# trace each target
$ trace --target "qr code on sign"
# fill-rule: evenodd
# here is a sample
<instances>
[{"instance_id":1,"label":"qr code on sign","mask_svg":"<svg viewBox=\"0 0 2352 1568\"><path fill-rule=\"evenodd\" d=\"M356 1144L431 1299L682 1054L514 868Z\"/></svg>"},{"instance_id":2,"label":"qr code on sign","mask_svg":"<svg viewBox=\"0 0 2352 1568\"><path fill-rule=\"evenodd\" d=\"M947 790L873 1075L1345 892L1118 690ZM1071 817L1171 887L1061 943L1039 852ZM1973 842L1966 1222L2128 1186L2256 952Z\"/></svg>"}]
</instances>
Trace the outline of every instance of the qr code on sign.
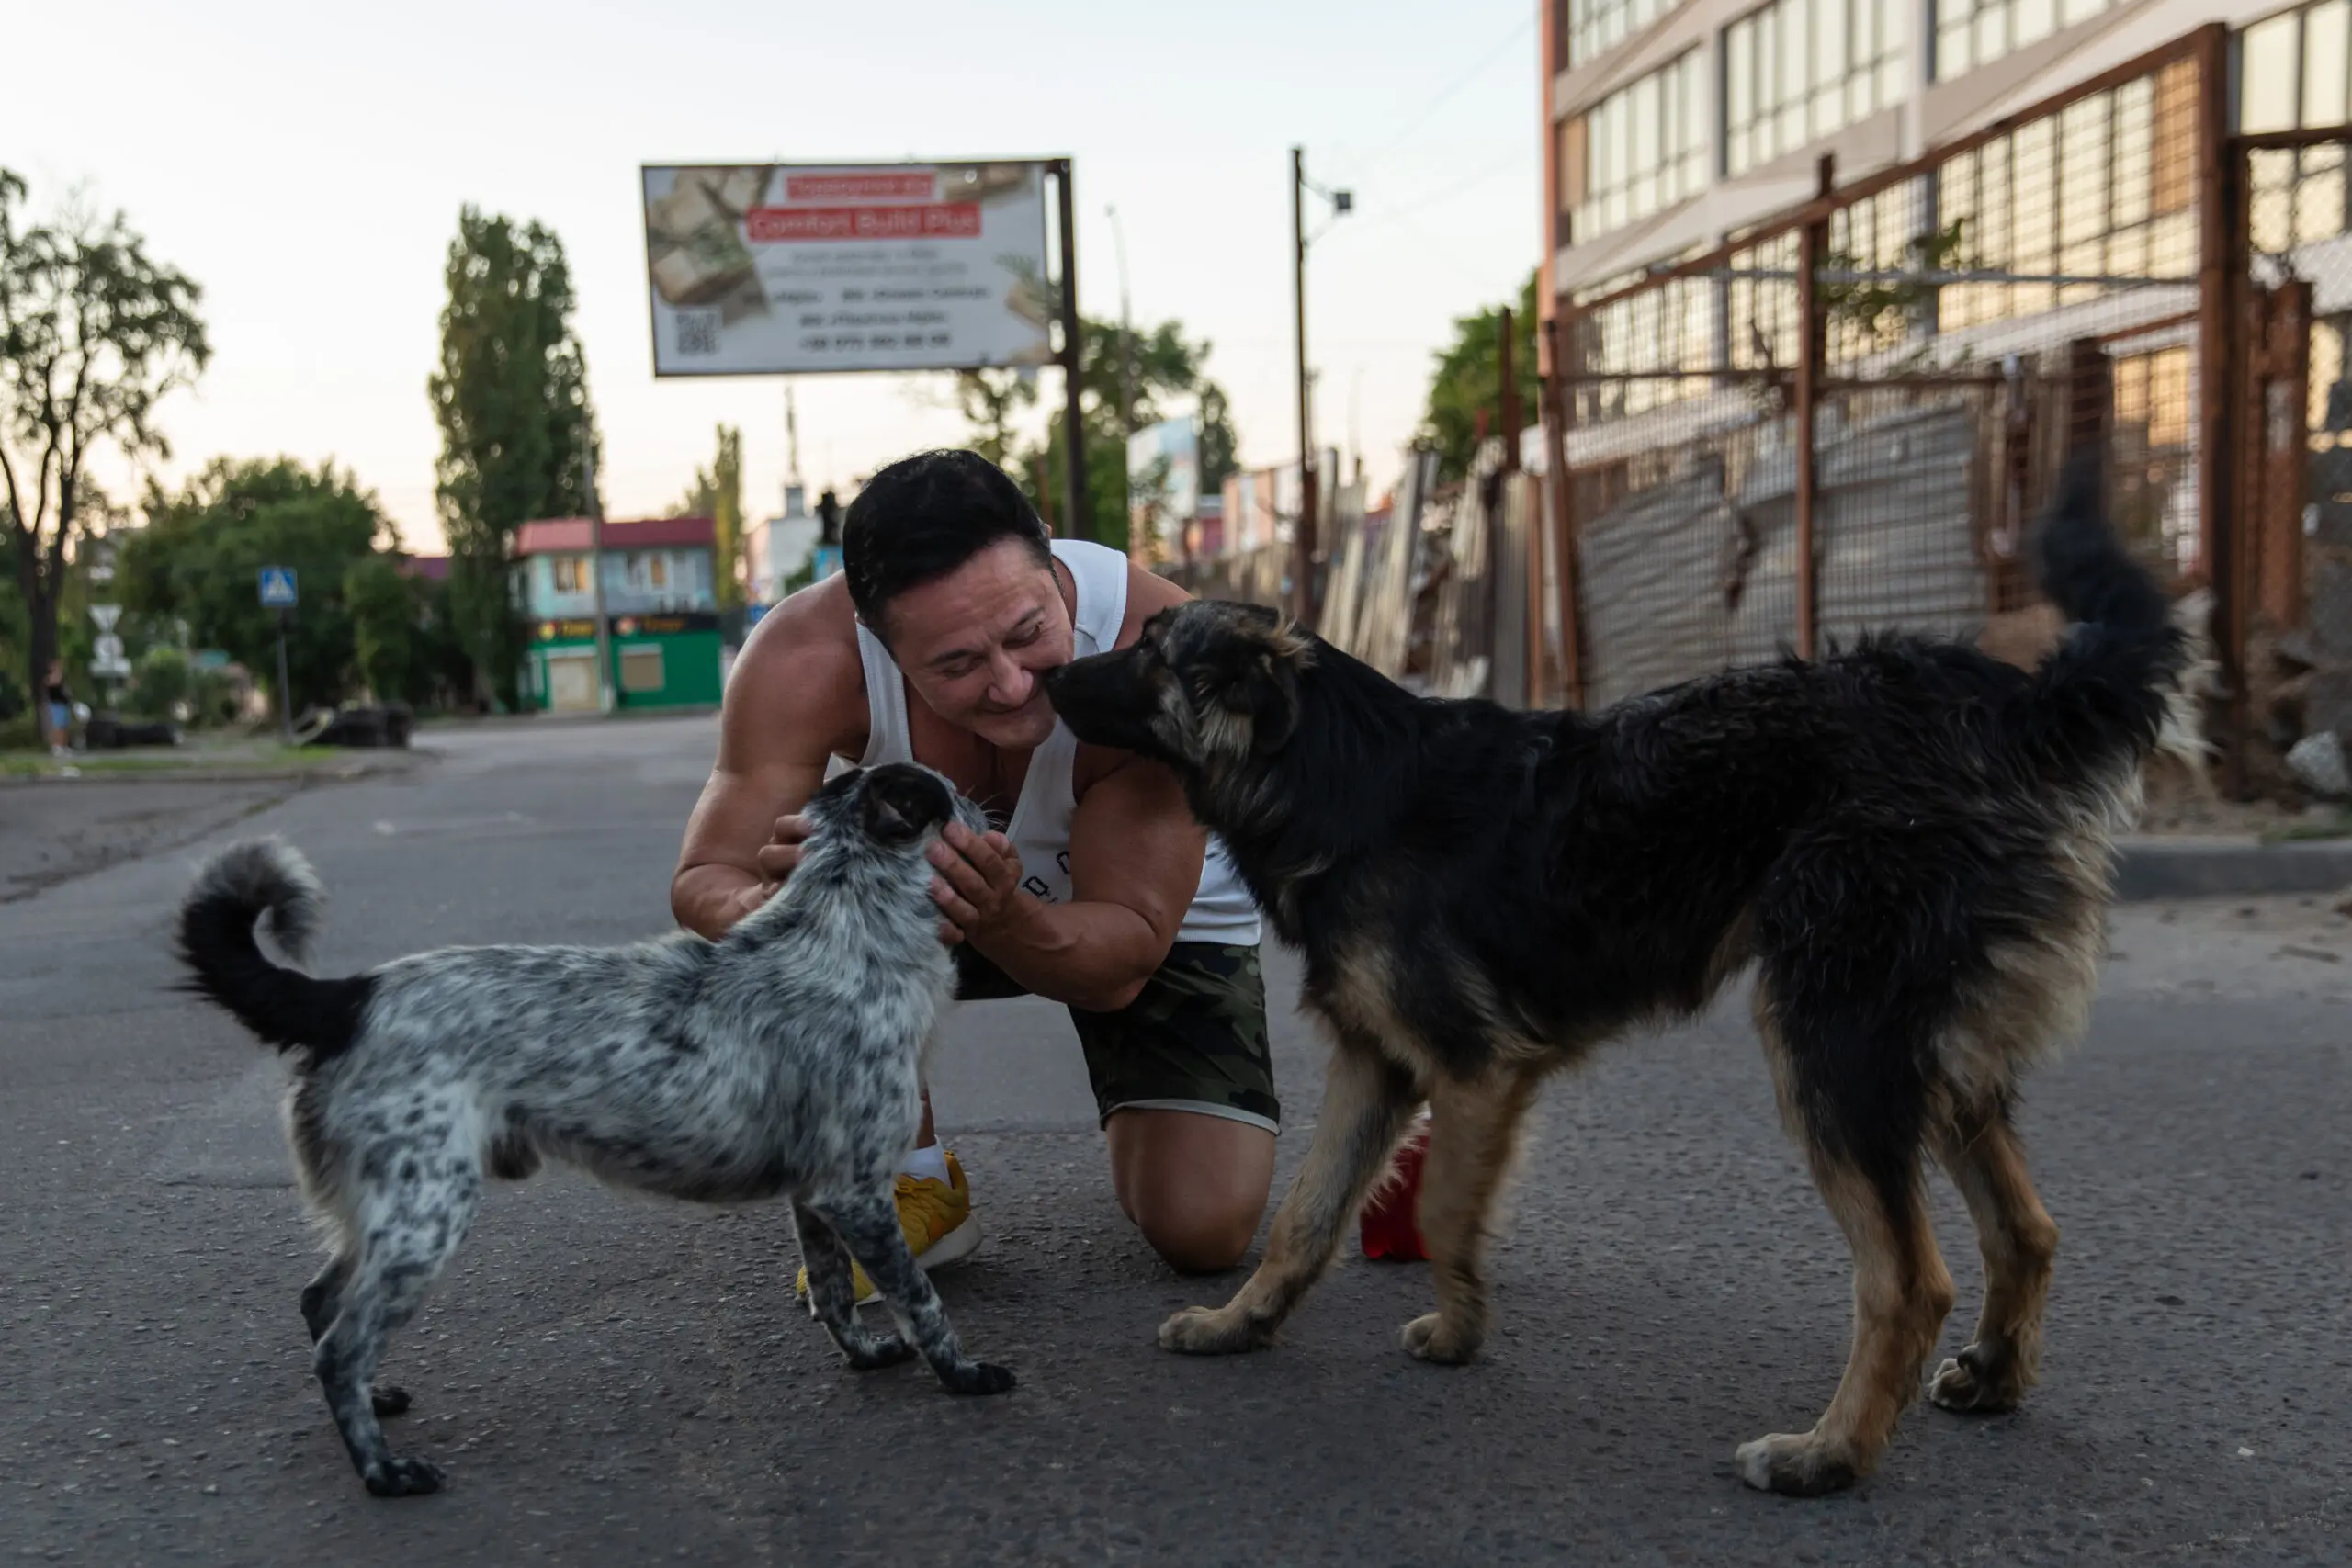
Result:
<instances>
[{"instance_id":1,"label":"qr code on sign","mask_svg":"<svg viewBox=\"0 0 2352 1568\"><path fill-rule=\"evenodd\" d=\"M716 355L719 348L720 313L716 310L678 310L675 317L677 352L682 356L704 356Z\"/></svg>"}]
</instances>

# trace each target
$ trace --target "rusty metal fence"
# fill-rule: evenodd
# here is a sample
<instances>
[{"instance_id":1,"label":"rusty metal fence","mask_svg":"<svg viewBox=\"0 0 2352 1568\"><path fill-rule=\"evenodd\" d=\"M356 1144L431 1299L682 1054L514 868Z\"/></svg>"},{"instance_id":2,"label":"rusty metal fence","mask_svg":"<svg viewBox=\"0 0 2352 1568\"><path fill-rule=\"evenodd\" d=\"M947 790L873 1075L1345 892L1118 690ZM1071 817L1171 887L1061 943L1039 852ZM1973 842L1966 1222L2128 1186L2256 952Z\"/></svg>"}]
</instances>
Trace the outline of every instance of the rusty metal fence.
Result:
<instances>
[{"instance_id":1,"label":"rusty metal fence","mask_svg":"<svg viewBox=\"0 0 2352 1568\"><path fill-rule=\"evenodd\" d=\"M2228 32L2215 23L1907 163L1843 184L1824 159L1814 199L1707 249L1564 296L1545 326L1541 445L1520 473L1514 444L1490 443L1467 483L1441 492L1419 454L1386 512L1366 517L1360 495L1317 520L1317 593L1324 635L1420 689L1542 705L1595 706L1728 666L1823 649L1880 628L1966 637L2029 660L2059 631L2025 558L2029 530L2070 446L2102 446L2116 524L2211 647L2208 725L2233 794L2278 790L2284 750L2318 728L2352 735L2352 126L2239 137L2231 130ZM1299 604L1292 574L1259 564L1238 596Z\"/></svg>"},{"instance_id":2,"label":"rusty metal fence","mask_svg":"<svg viewBox=\"0 0 2352 1568\"><path fill-rule=\"evenodd\" d=\"M1555 536L1575 566L1562 610L1557 688L1569 702L1600 705L1662 683L1792 650L1808 656L1883 627L1961 636L2032 606L2024 535L2069 442L2109 438L2118 514L2133 547L2170 583L2192 582L2203 565L2189 415L2199 288L2199 39L2194 37L1910 163L1841 187L1824 158L1815 201L1698 256L1562 300L1548 345Z\"/></svg>"}]
</instances>

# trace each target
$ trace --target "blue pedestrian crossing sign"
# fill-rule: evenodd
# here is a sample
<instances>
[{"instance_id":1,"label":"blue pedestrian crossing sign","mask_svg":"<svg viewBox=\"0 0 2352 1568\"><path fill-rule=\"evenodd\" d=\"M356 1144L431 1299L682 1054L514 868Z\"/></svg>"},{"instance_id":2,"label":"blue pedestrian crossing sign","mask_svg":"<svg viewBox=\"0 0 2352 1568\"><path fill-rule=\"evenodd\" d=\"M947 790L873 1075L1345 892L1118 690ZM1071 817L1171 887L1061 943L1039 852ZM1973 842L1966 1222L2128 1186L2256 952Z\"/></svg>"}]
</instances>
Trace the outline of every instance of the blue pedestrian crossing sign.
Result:
<instances>
[{"instance_id":1,"label":"blue pedestrian crossing sign","mask_svg":"<svg viewBox=\"0 0 2352 1568\"><path fill-rule=\"evenodd\" d=\"M294 569L272 566L260 569L258 575L260 604L265 608L292 608L298 604L297 573Z\"/></svg>"}]
</instances>

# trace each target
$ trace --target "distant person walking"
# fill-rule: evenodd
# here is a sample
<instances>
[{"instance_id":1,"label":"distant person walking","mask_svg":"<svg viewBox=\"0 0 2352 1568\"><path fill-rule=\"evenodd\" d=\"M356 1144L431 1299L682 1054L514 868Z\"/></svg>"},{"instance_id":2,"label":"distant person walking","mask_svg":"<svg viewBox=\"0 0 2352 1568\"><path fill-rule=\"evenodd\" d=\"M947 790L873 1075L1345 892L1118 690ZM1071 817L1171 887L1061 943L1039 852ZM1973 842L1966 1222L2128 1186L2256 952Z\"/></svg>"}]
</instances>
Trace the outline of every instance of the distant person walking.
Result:
<instances>
[{"instance_id":1,"label":"distant person walking","mask_svg":"<svg viewBox=\"0 0 2352 1568\"><path fill-rule=\"evenodd\" d=\"M51 753L56 756L64 756L71 752L73 713L73 699L65 682L62 661L54 660L49 665L45 680L44 705Z\"/></svg>"}]
</instances>

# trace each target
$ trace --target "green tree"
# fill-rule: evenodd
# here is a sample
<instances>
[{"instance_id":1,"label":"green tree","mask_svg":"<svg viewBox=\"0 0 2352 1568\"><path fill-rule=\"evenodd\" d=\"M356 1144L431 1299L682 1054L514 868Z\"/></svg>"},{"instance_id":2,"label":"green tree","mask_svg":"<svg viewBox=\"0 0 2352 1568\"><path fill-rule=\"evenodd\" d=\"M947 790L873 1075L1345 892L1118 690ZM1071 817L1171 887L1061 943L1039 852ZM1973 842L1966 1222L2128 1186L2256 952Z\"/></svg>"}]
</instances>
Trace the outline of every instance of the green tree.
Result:
<instances>
[{"instance_id":1,"label":"green tree","mask_svg":"<svg viewBox=\"0 0 2352 1568\"><path fill-rule=\"evenodd\" d=\"M183 274L154 261L119 212L105 220L69 207L51 221L27 226L20 216L27 186L15 173L0 168L0 513L10 536L17 594L24 611L21 655L28 685L38 685L51 658L61 657L59 615L72 555L90 499L88 463L107 446L132 462L168 455L167 444L153 423L154 408L171 392L194 381L209 359L209 343L196 310L201 289Z\"/></svg>"},{"instance_id":2,"label":"green tree","mask_svg":"<svg viewBox=\"0 0 2352 1568\"><path fill-rule=\"evenodd\" d=\"M166 645L151 648L137 660L127 703L134 713L155 718L174 718L175 705L193 697L195 689L194 675L187 656L176 648Z\"/></svg>"},{"instance_id":3,"label":"green tree","mask_svg":"<svg viewBox=\"0 0 2352 1568\"><path fill-rule=\"evenodd\" d=\"M420 648L420 604L410 581L390 555L372 553L351 562L342 578L342 594L352 621L354 665L360 679L379 703L408 700L416 686L416 664Z\"/></svg>"},{"instance_id":4,"label":"green tree","mask_svg":"<svg viewBox=\"0 0 2352 1568\"><path fill-rule=\"evenodd\" d=\"M1204 369L1211 344L1186 338L1181 323L1171 321L1136 330L1134 428L1144 429L1193 402L1202 423L1201 459L1203 493L1213 492L1232 470L1238 445L1225 395ZM1116 322L1081 321L1080 387L1087 489L1094 538L1124 549L1128 537L1126 429L1121 416L1124 334ZM1035 497L1035 459L1042 455L1050 506L1060 530L1069 531L1062 503L1065 434L1057 405L1041 444L1024 443L1019 434L1021 416L1039 401L1035 383L1007 368L958 373L958 404L974 431L973 449L1002 467Z\"/></svg>"},{"instance_id":5,"label":"green tree","mask_svg":"<svg viewBox=\"0 0 2352 1568\"><path fill-rule=\"evenodd\" d=\"M741 570L743 516L742 440L741 428L720 424L716 428L717 452L711 468L699 468L680 504L684 514L712 518L714 525L714 589L719 609L733 609L742 603Z\"/></svg>"},{"instance_id":6,"label":"green tree","mask_svg":"<svg viewBox=\"0 0 2352 1568\"><path fill-rule=\"evenodd\" d=\"M430 397L444 442L436 470L438 508L452 556L448 601L456 635L498 702L515 706L525 635L511 583L513 541L523 523L588 512L595 441L583 352L572 324L575 298L560 240L537 222L523 224L467 206L447 254L439 365L429 379Z\"/></svg>"},{"instance_id":7,"label":"green tree","mask_svg":"<svg viewBox=\"0 0 2352 1568\"><path fill-rule=\"evenodd\" d=\"M397 543L375 500L328 462L313 473L289 458L265 462L218 458L174 494L150 490L147 526L124 540L115 581L127 610L185 621L195 642L230 652L268 687L276 688L277 613L259 606L256 576L264 565L289 566L297 570L301 598L288 632L288 665L293 707L338 702L350 685L356 650L354 617L344 587L354 565Z\"/></svg>"},{"instance_id":8,"label":"green tree","mask_svg":"<svg viewBox=\"0 0 2352 1568\"><path fill-rule=\"evenodd\" d=\"M1488 435L1500 437L1500 353L1502 308L1492 306L1454 321L1454 339L1438 355L1419 437L1439 454L1441 480L1457 480L1466 476L1475 457L1482 417ZM1536 279L1531 271L1513 315L1513 372L1523 422L1532 422L1538 410L1539 380L1536 368Z\"/></svg>"},{"instance_id":9,"label":"green tree","mask_svg":"<svg viewBox=\"0 0 2352 1568\"><path fill-rule=\"evenodd\" d=\"M1822 271L1849 276L1849 281L1816 283L1816 293L1831 333L1845 339L1836 345L1850 352L1871 353L1892 350L1925 324L1928 306L1937 297L1938 286L1915 276L1980 269L1983 264L1971 250L1964 217L1925 235L1914 235L1904 243L1902 265L1892 267L1871 256L1833 250L1823 257Z\"/></svg>"}]
</instances>

